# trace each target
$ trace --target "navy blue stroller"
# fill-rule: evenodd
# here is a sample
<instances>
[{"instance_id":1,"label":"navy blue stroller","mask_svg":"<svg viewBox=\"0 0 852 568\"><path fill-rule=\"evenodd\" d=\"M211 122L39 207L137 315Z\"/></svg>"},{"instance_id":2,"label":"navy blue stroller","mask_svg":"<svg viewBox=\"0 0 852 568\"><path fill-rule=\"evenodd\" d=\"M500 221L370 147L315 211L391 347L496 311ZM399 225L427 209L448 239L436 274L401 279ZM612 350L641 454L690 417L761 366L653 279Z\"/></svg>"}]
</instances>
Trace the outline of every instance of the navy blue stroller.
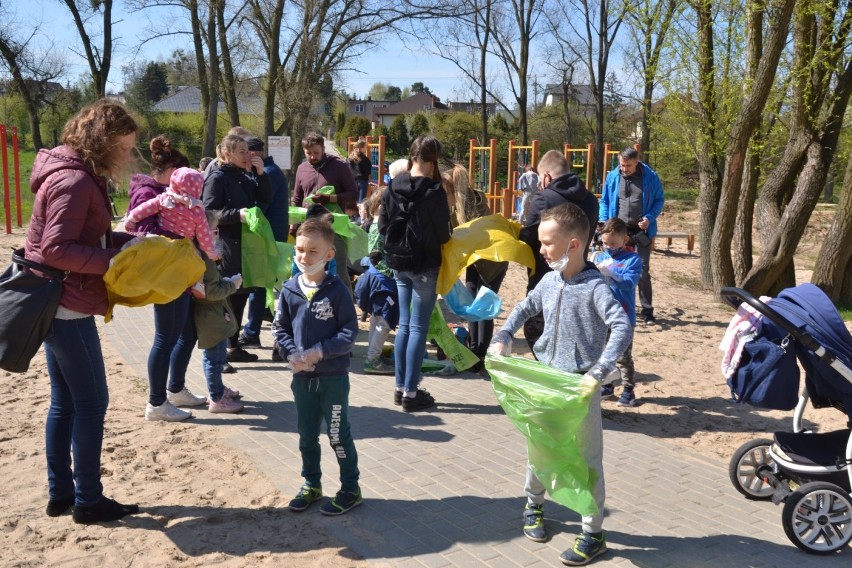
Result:
<instances>
[{"instance_id":1,"label":"navy blue stroller","mask_svg":"<svg viewBox=\"0 0 852 568\"><path fill-rule=\"evenodd\" d=\"M730 382L734 399L766 408L790 409L789 401L798 399L793 412L793 432L775 432L773 439L752 440L739 448L732 457L729 468L730 478L735 488L749 500L771 500L777 504L783 503L782 522L786 534L793 544L808 553L824 555L842 550L852 539L852 371L852 338L833 304L819 288L810 283L781 291L778 297L764 303L739 288L724 288L721 293L733 306L743 301L763 316L759 340L769 349L780 348L779 356L761 356L771 352L755 353L738 375ZM802 420L808 401L816 409L833 407L850 418L846 429L821 434L803 429ZM795 365L795 378L788 364L793 354L805 372L805 390L798 394L799 372ZM761 369L760 364L771 365L772 369Z\"/></svg>"}]
</instances>

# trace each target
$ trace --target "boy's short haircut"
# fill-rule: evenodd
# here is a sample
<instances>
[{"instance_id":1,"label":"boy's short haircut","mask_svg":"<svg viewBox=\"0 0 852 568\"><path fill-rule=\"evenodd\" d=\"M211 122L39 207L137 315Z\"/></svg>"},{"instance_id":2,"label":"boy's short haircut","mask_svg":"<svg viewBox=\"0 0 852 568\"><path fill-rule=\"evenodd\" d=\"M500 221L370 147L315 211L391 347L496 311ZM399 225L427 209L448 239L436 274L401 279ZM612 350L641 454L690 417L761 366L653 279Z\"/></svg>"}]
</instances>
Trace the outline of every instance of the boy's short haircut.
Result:
<instances>
[{"instance_id":1,"label":"boy's short haircut","mask_svg":"<svg viewBox=\"0 0 852 568\"><path fill-rule=\"evenodd\" d=\"M589 221L584 211L574 204L567 202L546 210L541 214L541 222L548 220L554 220L557 224L562 232L571 238L576 238L586 243L589 232Z\"/></svg>"},{"instance_id":2,"label":"boy's short haircut","mask_svg":"<svg viewBox=\"0 0 852 568\"><path fill-rule=\"evenodd\" d=\"M556 150L550 150L543 155L538 164L537 169L540 175L548 173L554 178L559 177L570 172L570 165L562 153Z\"/></svg>"},{"instance_id":3,"label":"boy's short haircut","mask_svg":"<svg viewBox=\"0 0 852 568\"><path fill-rule=\"evenodd\" d=\"M364 202L366 213L371 218L375 216L381 204L382 197L385 192L386 186L382 186L374 190Z\"/></svg>"},{"instance_id":4,"label":"boy's short haircut","mask_svg":"<svg viewBox=\"0 0 852 568\"><path fill-rule=\"evenodd\" d=\"M202 157L199 162L199 166L198 169L203 172L214 158L210 157Z\"/></svg>"},{"instance_id":5,"label":"boy's short haircut","mask_svg":"<svg viewBox=\"0 0 852 568\"><path fill-rule=\"evenodd\" d=\"M626 223L622 219L615 217L606 221L600 231L600 234L605 234L628 235L628 229Z\"/></svg>"},{"instance_id":6,"label":"boy's short haircut","mask_svg":"<svg viewBox=\"0 0 852 568\"><path fill-rule=\"evenodd\" d=\"M323 240L330 246L334 245L335 234L331 222L333 218L330 214L322 217L315 217L307 219L300 225L296 236L306 236L317 237Z\"/></svg>"}]
</instances>

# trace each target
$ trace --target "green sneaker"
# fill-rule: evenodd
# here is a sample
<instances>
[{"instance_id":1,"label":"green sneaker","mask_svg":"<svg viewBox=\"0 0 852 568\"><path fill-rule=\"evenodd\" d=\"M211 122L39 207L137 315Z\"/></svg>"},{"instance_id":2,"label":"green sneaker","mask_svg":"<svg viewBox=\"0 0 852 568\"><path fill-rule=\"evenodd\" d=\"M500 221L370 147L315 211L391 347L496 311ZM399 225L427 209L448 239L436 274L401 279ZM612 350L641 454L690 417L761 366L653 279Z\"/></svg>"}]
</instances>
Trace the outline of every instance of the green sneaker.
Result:
<instances>
[{"instance_id":1,"label":"green sneaker","mask_svg":"<svg viewBox=\"0 0 852 568\"><path fill-rule=\"evenodd\" d=\"M573 548L565 551L560 555L560 559L563 564L571 566L579 566L588 564L595 558L606 551L605 532L594 534L582 532L575 541Z\"/></svg>"},{"instance_id":2,"label":"green sneaker","mask_svg":"<svg viewBox=\"0 0 852 568\"><path fill-rule=\"evenodd\" d=\"M375 359L371 360L367 359L364 363L364 374L381 375L395 375L394 366L385 364L379 356Z\"/></svg>"},{"instance_id":3,"label":"green sneaker","mask_svg":"<svg viewBox=\"0 0 852 568\"><path fill-rule=\"evenodd\" d=\"M526 537L535 542L547 542L547 534L543 522L543 506L527 502L523 515L524 524L523 527L523 532Z\"/></svg>"},{"instance_id":4,"label":"green sneaker","mask_svg":"<svg viewBox=\"0 0 852 568\"><path fill-rule=\"evenodd\" d=\"M322 498L322 491L321 487L314 487L304 484L300 489L296 496L292 499L288 505L289 509L296 512L300 512L305 510L313 503Z\"/></svg>"},{"instance_id":5,"label":"green sneaker","mask_svg":"<svg viewBox=\"0 0 852 568\"><path fill-rule=\"evenodd\" d=\"M324 515L333 516L342 515L363 502L360 491L356 493L349 492L341 490L337 493L335 497L322 505L320 512Z\"/></svg>"}]
</instances>

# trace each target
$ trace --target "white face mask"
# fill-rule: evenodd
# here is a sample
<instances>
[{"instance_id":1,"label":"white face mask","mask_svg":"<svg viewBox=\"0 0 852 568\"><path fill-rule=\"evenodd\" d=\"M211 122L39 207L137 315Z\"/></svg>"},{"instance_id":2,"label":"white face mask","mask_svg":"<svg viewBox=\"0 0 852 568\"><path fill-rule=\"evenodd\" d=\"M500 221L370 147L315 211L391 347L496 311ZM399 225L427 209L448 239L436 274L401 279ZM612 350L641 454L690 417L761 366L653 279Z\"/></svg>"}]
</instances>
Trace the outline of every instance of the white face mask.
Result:
<instances>
[{"instance_id":1,"label":"white face mask","mask_svg":"<svg viewBox=\"0 0 852 568\"><path fill-rule=\"evenodd\" d=\"M559 259L555 261L551 261L547 263L550 268L555 271L560 273L568 266L569 260L568 251L566 250L565 254Z\"/></svg>"},{"instance_id":2,"label":"white face mask","mask_svg":"<svg viewBox=\"0 0 852 568\"><path fill-rule=\"evenodd\" d=\"M325 269L326 261L322 260L312 265L306 265L296 261L296 265L303 274L310 276L317 274Z\"/></svg>"}]
</instances>

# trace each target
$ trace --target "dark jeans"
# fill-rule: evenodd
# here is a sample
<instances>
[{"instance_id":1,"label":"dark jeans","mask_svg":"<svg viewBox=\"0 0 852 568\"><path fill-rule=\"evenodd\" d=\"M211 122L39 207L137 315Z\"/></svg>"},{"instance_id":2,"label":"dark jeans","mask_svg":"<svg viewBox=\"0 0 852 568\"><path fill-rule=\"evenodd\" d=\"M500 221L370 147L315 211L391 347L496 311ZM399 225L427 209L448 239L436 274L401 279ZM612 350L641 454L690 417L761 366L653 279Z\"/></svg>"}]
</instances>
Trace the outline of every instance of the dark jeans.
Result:
<instances>
[{"instance_id":1,"label":"dark jeans","mask_svg":"<svg viewBox=\"0 0 852 568\"><path fill-rule=\"evenodd\" d=\"M76 506L93 505L101 499L103 492L101 481L100 462L104 428L104 420L109 400L103 356L94 317L70 320L54 320L51 335L44 343L48 372L51 386L50 403L45 430L49 493L50 499L59 500L74 496Z\"/></svg>"},{"instance_id":2,"label":"dark jeans","mask_svg":"<svg viewBox=\"0 0 852 568\"><path fill-rule=\"evenodd\" d=\"M358 188L358 198L357 202L360 203L367 197L369 180L365 179L356 179L356 185Z\"/></svg>"},{"instance_id":3,"label":"dark jeans","mask_svg":"<svg viewBox=\"0 0 852 568\"><path fill-rule=\"evenodd\" d=\"M330 445L336 457L340 471L341 490L356 493L360 491L359 480L358 458L348 418L348 399L350 387L348 375L334 377L324 377L292 380L291 385L297 412L297 427L299 435L299 447L302 459L302 476L310 487L321 487L321 448L319 440L321 426L324 419Z\"/></svg>"},{"instance_id":4,"label":"dark jeans","mask_svg":"<svg viewBox=\"0 0 852 568\"><path fill-rule=\"evenodd\" d=\"M642 315L653 315L654 310L651 279L649 269L651 253L651 245L643 246L636 244L634 248L642 260L642 272L638 286L638 291L641 308Z\"/></svg>"},{"instance_id":5,"label":"dark jeans","mask_svg":"<svg viewBox=\"0 0 852 568\"><path fill-rule=\"evenodd\" d=\"M266 312L266 295L265 290L259 289L255 291L251 292L248 299L247 320L245 325L242 330L244 335L254 338L260 334L263 319Z\"/></svg>"},{"instance_id":6,"label":"dark jeans","mask_svg":"<svg viewBox=\"0 0 852 568\"><path fill-rule=\"evenodd\" d=\"M161 406L166 400L166 387L171 392L180 392L185 386L186 372L197 337L194 325L192 298L188 293L184 293L169 304L154 304L155 324L154 342L148 360L149 402L152 406Z\"/></svg>"},{"instance_id":7,"label":"dark jeans","mask_svg":"<svg viewBox=\"0 0 852 568\"><path fill-rule=\"evenodd\" d=\"M466 287L475 298L480 288L484 286L497 293L508 270L508 262L499 263L485 260L480 260L475 264L468 267L466 271ZM482 321L469 323L471 349L480 359L484 358L494 333L494 320L480 320ZM476 267L482 262L489 269L491 280L487 281Z\"/></svg>"}]
</instances>

